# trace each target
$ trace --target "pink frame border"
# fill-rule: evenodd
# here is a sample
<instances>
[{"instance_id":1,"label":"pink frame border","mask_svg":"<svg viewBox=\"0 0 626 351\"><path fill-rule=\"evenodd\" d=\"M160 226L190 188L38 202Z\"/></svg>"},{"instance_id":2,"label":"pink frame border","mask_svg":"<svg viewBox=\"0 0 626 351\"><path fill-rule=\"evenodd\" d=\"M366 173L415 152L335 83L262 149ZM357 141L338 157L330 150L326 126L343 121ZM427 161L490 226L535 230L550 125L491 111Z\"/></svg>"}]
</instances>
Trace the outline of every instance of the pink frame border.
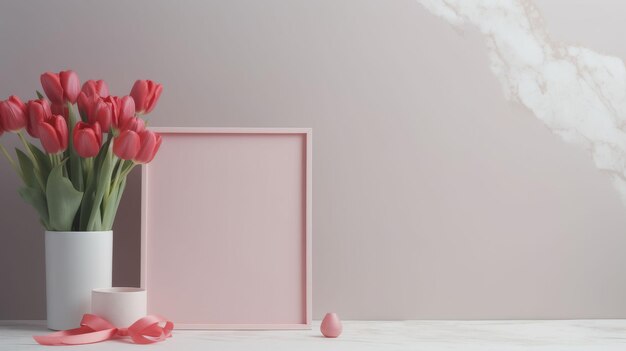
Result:
<instances>
[{"instance_id":1,"label":"pink frame border","mask_svg":"<svg viewBox=\"0 0 626 351\"><path fill-rule=\"evenodd\" d=\"M177 324L175 329L199 329L222 330L276 330L311 329L312 311L312 128L214 128L192 127L151 127L153 131L166 134L300 134L305 136L306 140L306 230L306 307L306 324ZM141 213L141 270L140 287L145 288L147 284L147 261L148 219L147 168L150 164L143 164L142 169L142 190Z\"/></svg>"}]
</instances>

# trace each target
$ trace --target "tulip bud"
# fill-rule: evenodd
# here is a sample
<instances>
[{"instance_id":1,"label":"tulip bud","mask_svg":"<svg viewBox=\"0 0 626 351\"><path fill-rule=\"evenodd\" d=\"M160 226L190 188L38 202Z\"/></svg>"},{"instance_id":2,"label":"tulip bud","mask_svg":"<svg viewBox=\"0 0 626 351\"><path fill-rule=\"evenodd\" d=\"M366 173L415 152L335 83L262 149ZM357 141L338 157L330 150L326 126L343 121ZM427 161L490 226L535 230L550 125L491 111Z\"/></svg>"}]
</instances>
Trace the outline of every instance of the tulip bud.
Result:
<instances>
[{"instance_id":1,"label":"tulip bud","mask_svg":"<svg viewBox=\"0 0 626 351\"><path fill-rule=\"evenodd\" d=\"M112 121L112 105L103 101L103 100L99 99L93 108L89 115L89 121L92 123L97 122L101 127L104 132L108 132L110 129Z\"/></svg>"},{"instance_id":2,"label":"tulip bud","mask_svg":"<svg viewBox=\"0 0 626 351\"><path fill-rule=\"evenodd\" d=\"M118 128L123 131L126 130L131 130L137 133L138 133L142 132L145 128L145 124L144 120L138 117L132 117L123 122L125 123Z\"/></svg>"},{"instance_id":3,"label":"tulip bud","mask_svg":"<svg viewBox=\"0 0 626 351\"><path fill-rule=\"evenodd\" d=\"M52 114L57 115L61 115L67 118L69 115L69 110L66 104L62 103L63 104L57 104L53 103L52 105L51 103L51 110Z\"/></svg>"},{"instance_id":4,"label":"tulip bud","mask_svg":"<svg viewBox=\"0 0 626 351\"><path fill-rule=\"evenodd\" d=\"M69 70L67 71L62 71L58 74L49 72L42 74L40 78L43 89L46 94L52 103L52 105L62 105L67 101L73 104L77 99L81 88L79 79L77 75L74 71Z\"/></svg>"},{"instance_id":5,"label":"tulip bud","mask_svg":"<svg viewBox=\"0 0 626 351\"><path fill-rule=\"evenodd\" d=\"M73 133L73 139L74 147L78 155L84 158L95 157L99 153L102 141L102 132L98 122L90 123L80 122L76 124Z\"/></svg>"},{"instance_id":6,"label":"tulip bud","mask_svg":"<svg viewBox=\"0 0 626 351\"><path fill-rule=\"evenodd\" d=\"M131 90L130 95L133 99L135 103L136 110L138 114L146 114L152 111L156 105L162 91L162 85L154 82L150 80L137 80L133 86Z\"/></svg>"},{"instance_id":7,"label":"tulip bud","mask_svg":"<svg viewBox=\"0 0 626 351\"><path fill-rule=\"evenodd\" d=\"M78 109L80 114L84 121L88 118L87 116L92 104L95 99L95 95L88 95L84 92L80 92L78 97L77 100Z\"/></svg>"},{"instance_id":8,"label":"tulip bud","mask_svg":"<svg viewBox=\"0 0 626 351\"><path fill-rule=\"evenodd\" d=\"M135 132L131 130L125 130L120 133L113 141L113 151L115 155L122 159L127 160L132 160L137 154L139 150L140 146L140 140L139 135Z\"/></svg>"},{"instance_id":9,"label":"tulip bud","mask_svg":"<svg viewBox=\"0 0 626 351\"><path fill-rule=\"evenodd\" d=\"M135 116L135 102L132 97L128 96L123 97L118 99L117 104L117 110L115 122L117 129L124 125L131 119Z\"/></svg>"},{"instance_id":10,"label":"tulip bud","mask_svg":"<svg viewBox=\"0 0 626 351\"><path fill-rule=\"evenodd\" d=\"M52 114L49 102L44 99L39 99L37 100L32 100L28 102L28 111L27 130L28 134L35 138L39 138L38 128L39 130L39 124L43 122L46 118L51 116Z\"/></svg>"},{"instance_id":11,"label":"tulip bud","mask_svg":"<svg viewBox=\"0 0 626 351\"><path fill-rule=\"evenodd\" d=\"M12 95L7 100L0 102L0 119L4 130L13 132L17 132L27 126L27 106L16 96Z\"/></svg>"},{"instance_id":12,"label":"tulip bud","mask_svg":"<svg viewBox=\"0 0 626 351\"><path fill-rule=\"evenodd\" d=\"M134 158L134 162L142 164L151 162L155 156L159 149L162 141L161 136L158 134L148 130L144 130L143 132L139 133L140 143L140 148L137 154Z\"/></svg>"},{"instance_id":13,"label":"tulip bud","mask_svg":"<svg viewBox=\"0 0 626 351\"><path fill-rule=\"evenodd\" d=\"M54 104L63 104L63 89L60 80L59 75L51 72L47 72L41 75L40 80L44 91L49 100Z\"/></svg>"},{"instance_id":14,"label":"tulip bud","mask_svg":"<svg viewBox=\"0 0 626 351\"><path fill-rule=\"evenodd\" d=\"M38 129L39 138L45 151L50 154L54 154L65 151L68 145L68 128L65 119L59 115L52 115L44 119L44 121L39 124Z\"/></svg>"},{"instance_id":15,"label":"tulip bud","mask_svg":"<svg viewBox=\"0 0 626 351\"><path fill-rule=\"evenodd\" d=\"M87 96L91 96L96 95L104 98L109 96L109 90L107 84L102 80L89 80L84 83L82 87L81 92L85 93Z\"/></svg>"},{"instance_id":16,"label":"tulip bud","mask_svg":"<svg viewBox=\"0 0 626 351\"><path fill-rule=\"evenodd\" d=\"M133 99L129 96L119 97L110 95L102 100L111 106L112 114L112 124L116 129L121 129L121 125L125 124L125 123L135 115L135 107Z\"/></svg>"},{"instance_id":17,"label":"tulip bud","mask_svg":"<svg viewBox=\"0 0 626 351\"><path fill-rule=\"evenodd\" d=\"M80 92L81 88L79 78L77 74L73 71L70 70L66 71L62 71L59 73L60 81L64 91L64 99L74 104Z\"/></svg>"},{"instance_id":18,"label":"tulip bud","mask_svg":"<svg viewBox=\"0 0 626 351\"><path fill-rule=\"evenodd\" d=\"M97 95L87 96L84 92L80 92L78 99L78 103L79 111L84 121L88 121L90 123L99 122L103 132L109 132L113 120L114 112L114 101L112 101L110 96L104 99Z\"/></svg>"}]
</instances>

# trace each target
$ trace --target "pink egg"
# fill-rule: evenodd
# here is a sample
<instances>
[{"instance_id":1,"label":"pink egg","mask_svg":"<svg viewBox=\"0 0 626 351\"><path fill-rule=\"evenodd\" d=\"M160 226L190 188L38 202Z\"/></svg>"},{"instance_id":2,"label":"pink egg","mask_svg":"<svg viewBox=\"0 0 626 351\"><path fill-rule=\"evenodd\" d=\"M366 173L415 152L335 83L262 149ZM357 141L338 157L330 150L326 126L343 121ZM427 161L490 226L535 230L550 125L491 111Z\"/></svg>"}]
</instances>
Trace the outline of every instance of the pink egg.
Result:
<instances>
[{"instance_id":1,"label":"pink egg","mask_svg":"<svg viewBox=\"0 0 626 351\"><path fill-rule=\"evenodd\" d=\"M343 328L341 321L336 313L327 313L322 321L320 329L322 334L326 337L330 338L334 338L338 337L341 333Z\"/></svg>"}]
</instances>

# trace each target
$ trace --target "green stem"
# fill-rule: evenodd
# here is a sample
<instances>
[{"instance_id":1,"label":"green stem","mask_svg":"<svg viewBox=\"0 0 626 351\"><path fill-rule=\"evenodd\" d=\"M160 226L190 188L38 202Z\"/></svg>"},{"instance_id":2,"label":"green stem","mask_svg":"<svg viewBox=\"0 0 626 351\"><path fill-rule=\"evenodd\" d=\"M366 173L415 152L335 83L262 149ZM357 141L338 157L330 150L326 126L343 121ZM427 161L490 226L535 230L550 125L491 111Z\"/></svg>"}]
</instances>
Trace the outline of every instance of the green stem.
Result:
<instances>
[{"instance_id":1,"label":"green stem","mask_svg":"<svg viewBox=\"0 0 626 351\"><path fill-rule=\"evenodd\" d=\"M17 174L21 176L22 174L21 170L18 168L15 162L6 149L2 144L0 144L0 148L2 152L5 156Z\"/></svg>"},{"instance_id":2,"label":"green stem","mask_svg":"<svg viewBox=\"0 0 626 351\"><path fill-rule=\"evenodd\" d=\"M87 224L87 230L90 231L95 230L96 224L95 220L97 214L101 211L98 211L101 207L104 196L108 191L107 187L110 187L110 180L112 176L114 158L113 160L112 146L109 139L105 145L103 150L100 151L104 152L102 161L98 171L97 178L93 181L95 182L96 192Z\"/></svg>"},{"instance_id":3,"label":"green stem","mask_svg":"<svg viewBox=\"0 0 626 351\"><path fill-rule=\"evenodd\" d=\"M94 191L95 181L91 178L95 177L96 171L96 164L92 158L84 160L86 161L85 165L87 169L85 170L86 174L86 188L84 194L83 203L81 204L80 213L79 226L80 230L87 230L87 225L86 221L88 220L88 213L87 211L91 209L91 197L94 196L93 191ZM87 160L91 160L90 162Z\"/></svg>"},{"instance_id":4,"label":"green stem","mask_svg":"<svg viewBox=\"0 0 626 351\"><path fill-rule=\"evenodd\" d=\"M126 177L135 165L132 161L127 161L120 159L115 170L115 174L109 190L105 193L105 197L102 204L102 211L103 219L102 223L104 228L108 230L112 227L112 223L115 217L126 182Z\"/></svg>"},{"instance_id":5,"label":"green stem","mask_svg":"<svg viewBox=\"0 0 626 351\"><path fill-rule=\"evenodd\" d=\"M116 175L112 184L113 184L113 187L119 183L119 182L121 171L126 161L122 159L120 159L119 164L116 171Z\"/></svg>"},{"instance_id":6,"label":"green stem","mask_svg":"<svg viewBox=\"0 0 626 351\"><path fill-rule=\"evenodd\" d=\"M80 191L84 191L84 187L82 165L80 158L76 152L73 143L73 131L77 122L75 110L73 105L69 102L67 102L68 114L68 131L69 135L68 146L68 155L69 159L67 167L68 173L73 184L75 188Z\"/></svg>"},{"instance_id":7,"label":"green stem","mask_svg":"<svg viewBox=\"0 0 626 351\"><path fill-rule=\"evenodd\" d=\"M22 131L18 131L17 134L19 138L28 152L29 156L31 159L34 168L37 174L41 175L41 171L39 165L37 157L34 154L30 146L30 145L21 132ZM44 185L42 180L40 176L36 176L37 181L42 190L45 192L46 186Z\"/></svg>"},{"instance_id":8,"label":"green stem","mask_svg":"<svg viewBox=\"0 0 626 351\"><path fill-rule=\"evenodd\" d=\"M94 157L91 157L83 159L84 184L88 184L93 168L94 160L93 162Z\"/></svg>"},{"instance_id":9,"label":"green stem","mask_svg":"<svg viewBox=\"0 0 626 351\"><path fill-rule=\"evenodd\" d=\"M119 171L121 168L121 164L123 160L119 160L118 157L113 154L111 155L113 164L116 164L117 168L116 173L113 183L111 183L111 179L108 179L107 182L105 189L103 201L102 205L103 209L107 207L108 202L116 182L119 177ZM120 161L119 163L117 162Z\"/></svg>"},{"instance_id":10,"label":"green stem","mask_svg":"<svg viewBox=\"0 0 626 351\"><path fill-rule=\"evenodd\" d=\"M54 167L55 163L54 162L55 158L53 154L46 154L47 156L51 166Z\"/></svg>"},{"instance_id":11,"label":"green stem","mask_svg":"<svg viewBox=\"0 0 626 351\"><path fill-rule=\"evenodd\" d=\"M110 186L105 193L105 197L103 203L104 208L106 208L110 197L115 190L119 184L120 180L121 172L124 166L126 161L122 159L119 159L119 163L117 165L115 172L115 178L114 176L113 181L110 185ZM117 156L112 156L116 159L117 159Z\"/></svg>"},{"instance_id":12,"label":"green stem","mask_svg":"<svg viewBox=\"0 0 626 351\"><path fill-rule=\"evenodd\" d=\"M31 159L36 170L39 171L38 161L31 148L28 142L20 131L17 134L19 138L25 147L28 152Z\"/></svg>"},{"instance_id":13,"label":"green stem","mask_svg":"<svg viewBox=\"0 0 626 351\"><path fill-rule=\"evenodd\" d=\"M127 177L127 176L133 169L137 164L138 163L131 162L126 170L124 171L123 172L121 177L123 178Z\"/></svg>"}]
</instances>

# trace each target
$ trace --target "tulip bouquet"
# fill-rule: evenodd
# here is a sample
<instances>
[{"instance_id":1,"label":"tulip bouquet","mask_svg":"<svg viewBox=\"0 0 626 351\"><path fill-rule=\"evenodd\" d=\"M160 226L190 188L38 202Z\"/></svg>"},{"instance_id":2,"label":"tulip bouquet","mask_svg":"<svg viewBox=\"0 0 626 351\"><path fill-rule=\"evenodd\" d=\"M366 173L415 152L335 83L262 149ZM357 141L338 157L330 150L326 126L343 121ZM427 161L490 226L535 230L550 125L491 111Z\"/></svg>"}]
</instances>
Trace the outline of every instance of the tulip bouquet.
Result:
<instances>
[{"instance_id":1,"label":"tulip bouquet","mask_svg":"<svg viewBox=\"0 0 626 351\"><path fill-rule=\"evenodd\" d=\"M110 95L106 83L101 80L88 80L81 86L77 74L72 71L63 71L57 74L48 72L41 75L41 83L47 99L37 90L37 98L24 103L18 96L11 96L6 100L0 102L0 135L6 132L15 133L23 145L23 150L16 148L15 159L1 143L0 150L24 183L18 192L24 200L35 208L42 224L48 231L98 231L111 229L126 183L126 177L136 165L151 162L161 145L161 136L147 129L143 116L154 109L163 87L149 80L137 80L127 96L119 97ZM29 136L40 141L42 149L29 141L24 134L24 129Z\"/></svg>"}]
</instances>

